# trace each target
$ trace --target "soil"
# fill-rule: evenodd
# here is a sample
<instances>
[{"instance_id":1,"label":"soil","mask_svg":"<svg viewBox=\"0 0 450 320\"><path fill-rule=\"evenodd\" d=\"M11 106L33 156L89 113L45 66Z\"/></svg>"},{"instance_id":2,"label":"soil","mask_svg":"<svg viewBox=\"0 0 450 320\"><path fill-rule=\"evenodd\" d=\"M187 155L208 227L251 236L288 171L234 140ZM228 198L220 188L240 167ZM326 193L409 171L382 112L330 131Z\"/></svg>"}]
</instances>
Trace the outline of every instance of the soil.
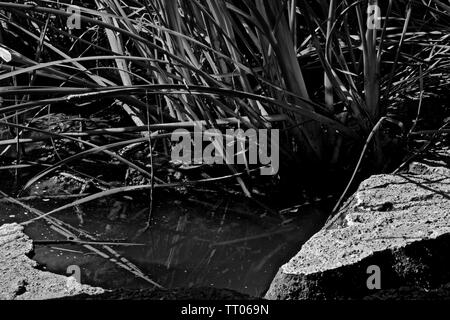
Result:
<instances>
[{"instance_id":1,"label":"soil","mask_svg":"<svg viewBox=\"0 0 450 320\"><path fill-rule=\"evenodd\" d=\"M105 292L105 293L97 295L91 295L83 294L75 296L60 298L64 300L252 300L259 299L236 291L225 289L202 287L197 288L178 288L169 290L151 289L129 290L123 289L119 289Z\"/></svg>"}]
</instances>

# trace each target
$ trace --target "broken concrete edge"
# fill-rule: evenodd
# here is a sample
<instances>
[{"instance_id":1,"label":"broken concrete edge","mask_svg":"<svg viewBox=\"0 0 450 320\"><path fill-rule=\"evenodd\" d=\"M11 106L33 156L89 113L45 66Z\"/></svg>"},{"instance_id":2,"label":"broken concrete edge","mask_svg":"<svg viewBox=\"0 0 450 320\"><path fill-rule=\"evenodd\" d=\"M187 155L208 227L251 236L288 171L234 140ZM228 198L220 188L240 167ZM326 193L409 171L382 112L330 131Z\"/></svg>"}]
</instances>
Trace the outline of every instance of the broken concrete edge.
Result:
<instances>
[{"instance_id":1,"label":"broken concrete edge","mask_svg":"<svg viewBox=\"0 0 450 320\"><path fill-rule=\"evenodd\" d=\"M450 169L431 167L418 163L412 163L408 174L392 175L376 175L362 182L355 193L344 206L343 220L331 230L321 230L305 243L297 255L280 268L265 295L266 299L359 299L377 296L388 296L370 289L367 283L369 276L367 267L375 265L381 270L381 291L415 287L413 296L422 296L431 289L442 287L443 291L436 295L450 297L446 284L450 282L450 258L448 254L450 246Z\"/></svg>"},{"instance_id":2,"label":"broken concrete edge","mask_svg":"<svg viewBox=\"0 0 450 320\"><path fill-rule=\"evenodd\" d=\"M74 296L81 294L95 295L105 293L104 289L87 285L81 284L73 277L68 277L37 269L37 262L27 257L33 252L33 244L31 239L27 235L23 233L23 227L16 223L0 225L0 300L40 300L51 299Z\"/></svg>"}]
</instances>

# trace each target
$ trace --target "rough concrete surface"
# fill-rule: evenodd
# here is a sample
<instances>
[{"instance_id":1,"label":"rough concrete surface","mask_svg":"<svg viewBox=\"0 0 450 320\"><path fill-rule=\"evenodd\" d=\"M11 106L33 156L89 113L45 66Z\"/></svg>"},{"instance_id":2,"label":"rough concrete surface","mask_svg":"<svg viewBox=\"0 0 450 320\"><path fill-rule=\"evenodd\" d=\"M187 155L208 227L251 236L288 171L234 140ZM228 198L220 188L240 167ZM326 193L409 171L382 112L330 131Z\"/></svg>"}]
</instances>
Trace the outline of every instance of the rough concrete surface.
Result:
<instances>
[{"instance_id":1,"label":"rough concrete surface","mask_svg":"<svg viewBox=\"0 0 450 320\"><path fill-rule=\"evenodd\" d=\"M398 297L411 292L411 297L426 298L427 292L438 292L449 298L450 265L450 170L442 167L434 168L418 163L414 163L407 174L391 175L375 175L361 183L357 191L345 204L342 223L329 230L322 230L313 236L290 261L281 267L266 294L267 299L343 299L380 298ZM380 268L381 290L367 288L367 280L372 274L367 271L372 264Z\"/></svg>"},{"instance_id":2,"label":"rough concrete surface","mask_svg":"<svg viewBox=\"0 0 450 320\"><path fill-rule=\"evenodd\" d=\"M104 289L79 284L74 278L55 274L37 269L37 263L26 256L31 253L33 249L32 240L27 237L23 232L23 227L15 223L0 225L0 299L3 300L25 299L30 300L36 300L58 298L72 296L79 294L90 294L90 295L103 293Z\"/></svg>"}]
</instances>

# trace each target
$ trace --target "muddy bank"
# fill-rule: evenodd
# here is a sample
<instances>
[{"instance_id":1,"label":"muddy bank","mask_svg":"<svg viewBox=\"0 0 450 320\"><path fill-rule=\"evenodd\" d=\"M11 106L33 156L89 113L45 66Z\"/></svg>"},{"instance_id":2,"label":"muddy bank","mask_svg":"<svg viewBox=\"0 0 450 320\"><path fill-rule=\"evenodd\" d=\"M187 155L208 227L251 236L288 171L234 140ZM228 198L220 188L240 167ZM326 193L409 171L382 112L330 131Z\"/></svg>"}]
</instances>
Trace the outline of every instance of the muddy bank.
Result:
<instances>
[{"instance_id":1,"label":"muddy bank","mask_svg":"<svg viewBox=\"0 0 450 320\"><path fill-rule=\"evenodd\" d=\"M126 289L116 289L97 295L82 294L75 296L61 298L60 300L256 300L257 298L233 290L204 287L200 287L198 288L177 288L168 290L158 289L157 288L132 290Z\"/></svg>"},{"instance_id":2,"label":"muddy bank","mask_svg":"<svg viewBox=\"0 0 450 320\"><path fill-rule=\"evenodd\" d=\"M37 263L27 256L33 252L33 244L31 239L23 233L23 227L14 223L0 226L0 300L33 300L50 299L84 294L93 295L103 293L104 289L79 284L74 277L68 277L51 273L37 269Z\"/></svg>"},{"instance_id":3,"label":"muddy bank","mask_svg":"<svg viewBox=\"0 0 450 320\"><path fill-rule=\"evenodd\" d=\"M431 167L415 162L407 173L396 175L376 175L364 181L342 209L344 218L329 230L322 230L312 237L290 261L281 267L266 294L266 298L272 299L409 299L450 298L450 255L450 170L443 167Z\"/></svg>"}]
</instances>

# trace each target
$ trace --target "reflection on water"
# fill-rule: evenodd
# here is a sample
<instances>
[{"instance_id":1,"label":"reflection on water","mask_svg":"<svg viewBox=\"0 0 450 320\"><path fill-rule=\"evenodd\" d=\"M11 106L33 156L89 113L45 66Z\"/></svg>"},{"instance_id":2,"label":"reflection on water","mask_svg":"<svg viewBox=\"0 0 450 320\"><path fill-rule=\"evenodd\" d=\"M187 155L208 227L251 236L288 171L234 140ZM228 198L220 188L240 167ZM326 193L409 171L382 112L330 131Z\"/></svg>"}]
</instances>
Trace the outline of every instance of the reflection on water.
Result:
<instances>
[{"instance_id":1,"label":"reflection on water","mask_svg":"<svg viewBox=\"0 0 450 320\"><path fill-rule=\"evenodd\" d=\"M149 209L139 200L123 203L114 198L93 202L72 210L68 210L55 214L58 219L84 230L104 241L117 240L141 245L137 246L113 246L115 250L142 270L148 277L167 288L179 287L208 286L233 289L245 293L258 296L263 294L280 266L288 260L314 232L320 228L325 218L325 210L313 207L306 207L295 217L283 217L265 212L261 207L239 196L219 196L201 192L182 198L168 192L157 195L152 214L152 227L142 235L138 232L145 224ZM81 282L106 288L143 288L151 285L147 282L120 268L114 263L77 244L60 243L56 240L66 240L44 221L40 220L26 227L25 232L36 242L34 259L51 271L64 274L69 265L78 265L81 269ZM2 202L0 214L0 223L24 221L34 217L32 213L28 213L18 206ZM46 212L63 204L54 200L45 201L41 199L26 202L32 206ZM44 240L55 240L51 243L38 243ZM81 210L83 225L79 227Z\"/></svg>"}]
</instances>

